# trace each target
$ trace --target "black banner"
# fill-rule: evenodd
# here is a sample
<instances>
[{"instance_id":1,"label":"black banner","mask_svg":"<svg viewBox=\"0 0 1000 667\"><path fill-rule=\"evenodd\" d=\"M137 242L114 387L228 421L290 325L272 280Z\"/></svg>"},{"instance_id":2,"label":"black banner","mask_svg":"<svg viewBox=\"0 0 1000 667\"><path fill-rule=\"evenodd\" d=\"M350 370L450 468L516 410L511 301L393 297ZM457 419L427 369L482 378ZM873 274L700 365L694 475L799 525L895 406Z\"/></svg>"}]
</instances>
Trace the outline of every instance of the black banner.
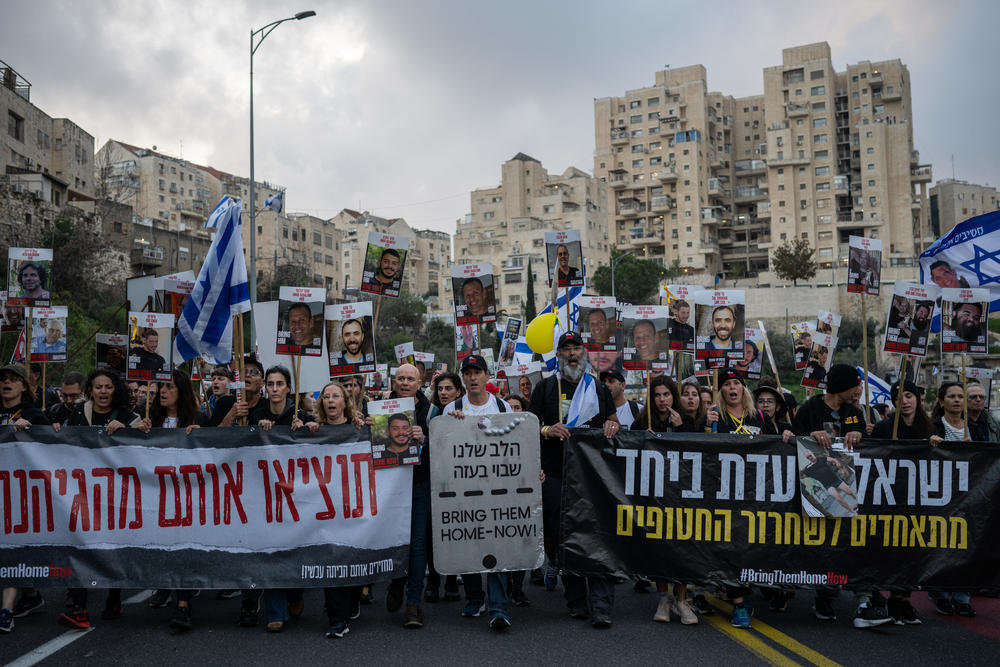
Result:
<instances>
[{"instance_id":1,"label":"black banner","mask_svg":"<svg viewBox=\"0 0 1000 667\"><path fill-rule=\"evenodd\" d=\"M709 582L750 585L880 587L959 591L1000 591L1000 514L995 507L1000 485L1000 448L989 444L957 443L933 447L926 441L864 441L857 448L856 474L860 515L851 519L815 518L803 516L795 442L783 443L778 436L624 433L609 441L598 430L575 431L565 448L561 526L560 565L571 572L611 576L642 575L690 583Z\"/></svg>"}]
</instances>

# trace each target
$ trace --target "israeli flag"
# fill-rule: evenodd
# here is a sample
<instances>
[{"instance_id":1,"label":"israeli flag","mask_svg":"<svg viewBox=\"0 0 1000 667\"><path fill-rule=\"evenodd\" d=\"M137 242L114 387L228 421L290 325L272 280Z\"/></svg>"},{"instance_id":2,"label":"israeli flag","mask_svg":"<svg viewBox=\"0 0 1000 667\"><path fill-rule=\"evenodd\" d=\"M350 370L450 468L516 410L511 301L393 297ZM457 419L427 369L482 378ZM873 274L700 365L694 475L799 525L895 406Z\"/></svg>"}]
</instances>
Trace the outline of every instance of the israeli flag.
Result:
<instances>
[{"instance_id":1,"label":"israeli flag","mask_svg":"<svg viewBox=\"0 0 1000 667\"><path fill-rule=\"evenodd\" d=\"M582 294L584 290L583 286L569 287L568 290L560 290L557 297L557 322L554 334L554 343L552 352L541 354L548 371L554 371L557 366L556 352L559 337L564 331L575 330L579 314L579 306L574 302L576 298ZM554 312L553 307L550 303L540 311L538 315ZM567 307L567 295L569 305Z\"/></svg>"},{"instance_id":2,"label":"israeli flag","mask_svg":"<svg viewBox=\"0 0 1000 667\"><path fill-rule=\"evenodd\" d=\"M533 353L528 345L524 336L519 336L516 342L514 360L515 365L530 363L533 359Z\"/></svg>"},{"instance_id":3,"label":"israeli flag","mask_svg":"<svg viewBox=\"0 0 1000 667\"><path fill-rule=\"evenodd\" d=\"M871 399L867 402L873 405L880 403L887 404L891 409L893 406L890 390L891 384L874 374L869 372L868 377L869 395ZM864 378L864 370L862 366L857 366L855 370ZM863 396L861 403L866 404Z\"/></svg>"},{"instance_id":4,"label":"israeli flag","mask_svg":"<svg viewBox=\"0 0 1000 667\"><path fill-rule=\"evenodd\" d=\"M573 396L566 419L566 427L582 426L599 413L599 402L596 385L598 381L591 375L585 372Z\"/></svg>"},{"instance_id":5,"label":"israeli flag","mask_svg":"<svg viewBox=\"0 0 1000 667\"><path fill-rule=\"evenodd\" d=\"M280 214L283 210L283 202L285 190L281 190L281 191L268 197L265 201L264 206L271 209Z\"/></svg>"},{"instance_id":6,"label":"israeli flag","mask_svg":"<svg viewBox=\"0 0 1000 667\"><path fill-rule=\"evenodd\" d=\"M239 198L233 199L227 195L222 198L207 220L205 227L216 230L211 246L194 287L178 320L174 357L185 360L200 356L212 364L226 364L232 360L232 317L251 309L247 271L243 251L241 222L242 202Z\"/></svg>"}]
</instances>

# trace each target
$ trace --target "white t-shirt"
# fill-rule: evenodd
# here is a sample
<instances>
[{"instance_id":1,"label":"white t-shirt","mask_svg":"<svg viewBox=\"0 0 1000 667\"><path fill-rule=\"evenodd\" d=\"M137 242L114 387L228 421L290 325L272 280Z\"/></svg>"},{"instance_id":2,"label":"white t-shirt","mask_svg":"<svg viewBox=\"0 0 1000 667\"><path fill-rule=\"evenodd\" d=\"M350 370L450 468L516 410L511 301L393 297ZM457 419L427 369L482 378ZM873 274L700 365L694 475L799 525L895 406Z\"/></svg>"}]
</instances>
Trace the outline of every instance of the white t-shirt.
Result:
<instances>
[{"instance_id":1,"label":"white t-shirt","mask_svg":"<svg viewBox=\"0 0 1000 667\"><path fill-rule=\"evenodd\" d=\"M487 402L483 405L479 406L472 405L471 401L466 396L450 403L443 409L442 414L446 414L459 409L458 404L462 403L462 411L467 415L488 415L500 413L499 403L503 404L507 412L514 412L511 406L507 402L502 399L497 399L495 395L489 394Z\"/></svg>"},{"instance_id":2,"label":"white t-shirt","mask_svg":"<svg viewBox=\"0 0 1000 667\"><path fill-rule=\"evenodd\" d=\"M178 419L176 416L172 417L164 417L164 420L162 428L176 428L178 424Z\"/></svg>"},{"instance_id":3,"label":"white t-shirt","mask_svg":"<svg viewBox=\"0 0 1000 667\"><path fill-rule=\"evenodd\" d=\"M634 419L629 402L627 399L623 405L616 408L617 416L623 430L629 429L634 421ZM637 407L641 412L643 406L640 402Z\"/></svg>"}]
</instances>

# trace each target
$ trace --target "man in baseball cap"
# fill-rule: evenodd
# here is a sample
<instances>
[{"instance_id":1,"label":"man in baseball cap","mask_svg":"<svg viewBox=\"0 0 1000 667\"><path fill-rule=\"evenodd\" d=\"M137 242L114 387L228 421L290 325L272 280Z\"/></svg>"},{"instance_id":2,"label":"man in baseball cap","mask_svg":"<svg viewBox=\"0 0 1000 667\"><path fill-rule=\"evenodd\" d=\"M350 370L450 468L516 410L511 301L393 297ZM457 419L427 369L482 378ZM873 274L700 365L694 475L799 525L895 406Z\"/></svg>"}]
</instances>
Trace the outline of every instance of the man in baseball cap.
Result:
<instances>
[{"instance_id":1,"label":"man in baseball cap","mask_svg":"<svg viewBox=\"0 0 1000 667\"><path fill-rule=\"evenodd\" d=\"M614 403L619 421L623 429L628 429L635 420L643 406L635 400L627 400L624 394L626 383L623 373L613 368L600 373L599 378L608 388Z\"/></svg>"}]
</instances>

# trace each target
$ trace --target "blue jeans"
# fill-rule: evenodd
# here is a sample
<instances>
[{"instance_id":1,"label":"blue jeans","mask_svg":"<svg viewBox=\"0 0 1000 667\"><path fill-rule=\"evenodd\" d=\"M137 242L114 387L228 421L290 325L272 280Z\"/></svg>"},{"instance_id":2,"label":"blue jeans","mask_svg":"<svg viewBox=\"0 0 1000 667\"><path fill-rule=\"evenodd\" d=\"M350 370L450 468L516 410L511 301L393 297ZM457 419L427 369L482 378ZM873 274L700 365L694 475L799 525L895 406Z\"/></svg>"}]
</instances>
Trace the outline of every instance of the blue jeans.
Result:
<instances>
[{"instance_id":1,"label":"blue jeans","mask_svg":"<svg viewBox=\"0 0 1000 667\"><path fill-rule=\"evenodd\" d=\"M498 612L508 613L508 592L507 588L508 574L503 572L495 573L487 573L487 589L485 597L488 602L488 611L493 612ZM462 576L466 593L466 597L469 603L482 603L484 599L484 592L482 588L482 574L465 574Z\"/></svg>"},{"instance_id":2,"label":"blue jeans","mask_svg":"<svg viewBox=\"0 0 1000 667\"><path fill-rule=\"evenodd\" d=\"M405 600L407 605L420 605L423 593L425 573L427 566L428 538L430 533L431 519L431 498L429 481L422 481L413 483L412 498L410 548L409 563Z\"/></svg>"},{"instance_id":3,"label":"blue jeans","mask_svg":"<svg viewBox=\"0 0 1000 667\"><path fill-rule=\"evenodd\" d=\"M966 604L970 603L971 595L969 592L953 592L949 593L945 592L929 592L928 594L931 600L950 599L954 605Z\"/></svg>"},{"instance_id":4,"label":"blue jeans","mask_svg":"<svg viewBox=\"0 0 1000 667\"><path fill-rule=\"evenodd\" d=\"M268 589L263 592L266 621L268 623L277 621L286 622L289 620L288 606L302 599L303 595L303 589Z\"/></svg>"}]
</instances>

